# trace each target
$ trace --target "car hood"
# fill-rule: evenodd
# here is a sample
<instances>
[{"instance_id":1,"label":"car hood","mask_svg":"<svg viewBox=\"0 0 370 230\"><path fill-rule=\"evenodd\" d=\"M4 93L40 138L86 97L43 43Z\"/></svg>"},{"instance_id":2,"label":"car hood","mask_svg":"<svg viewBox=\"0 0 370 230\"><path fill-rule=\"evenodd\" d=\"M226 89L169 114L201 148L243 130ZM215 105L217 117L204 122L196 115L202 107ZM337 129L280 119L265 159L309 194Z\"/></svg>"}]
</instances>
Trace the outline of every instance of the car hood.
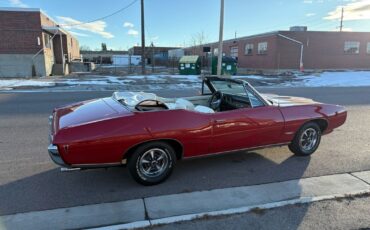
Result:
<instances>
[{"instance_id":1,"label":"car hood","mask_svg":"<svg viewBox=\"0 0 370 230\"><path fill-rule=\"evenodd\" d=\"M85 101L73 104L58 108L55 111L56 115L56 119L58 123L57 128L62 129L68 127L76 126L84 124L102 120L109 119L131 113L124 106L120 104L116 101L111 98L103 98L100 99Z\"/></svg>"},{"instance_id":2,"label":"car hood","mask_svg":"<svg viewBox=\"0 0 370 230\"><path fill-rule=\"evenodd\" d=\"M308 98L298 97L287 96L283 96L272 94L263 94L263 97L273 102L274 105L278 105L282 107L292 106L303 105L313 104L317 104L320 103L313 100Z\"/></svg>"}]
</instances>

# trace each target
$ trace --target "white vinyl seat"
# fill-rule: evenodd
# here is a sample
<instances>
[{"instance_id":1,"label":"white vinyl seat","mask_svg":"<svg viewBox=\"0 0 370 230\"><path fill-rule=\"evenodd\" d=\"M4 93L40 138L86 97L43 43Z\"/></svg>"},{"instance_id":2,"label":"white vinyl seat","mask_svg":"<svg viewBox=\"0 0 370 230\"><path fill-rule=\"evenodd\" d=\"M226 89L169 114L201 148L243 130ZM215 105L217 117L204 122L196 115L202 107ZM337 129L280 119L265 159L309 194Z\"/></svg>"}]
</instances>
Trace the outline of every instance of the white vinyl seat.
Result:
<instances>
[{"instance_id":1,"label":"white vinyl seat","mask_svg":"<svg viewBox=\"0 0 370 230\"><path fill-rule=\"evenodd\" d=\"M176 105L176 109L194 110L194 106L193 103L190 102L190 101L180 98L178 99L177 99L175 103Z\"/></svg>"},{"instance_id":2,"label":"white vinyl seat","mask_svg":"<svg viewBox=\"0 0 370 230\"><path fill-rule=\"evenodd\" d=\"M176 103L165 103L165 105L169 108L167 109L172 110L176 109Z\"/></svg>"},{"instance_id":3,"label":"white vinyl seat","mask_svg":"<svg viewBox=\"0 0 370 230\"><path fill-rule=\"evenodd\" d=\"M195 111L202 113L214 113L216 112L212 109L208 107L200 105L199 105L195 107L194 110Z\"/></svg>"}]
</instances>

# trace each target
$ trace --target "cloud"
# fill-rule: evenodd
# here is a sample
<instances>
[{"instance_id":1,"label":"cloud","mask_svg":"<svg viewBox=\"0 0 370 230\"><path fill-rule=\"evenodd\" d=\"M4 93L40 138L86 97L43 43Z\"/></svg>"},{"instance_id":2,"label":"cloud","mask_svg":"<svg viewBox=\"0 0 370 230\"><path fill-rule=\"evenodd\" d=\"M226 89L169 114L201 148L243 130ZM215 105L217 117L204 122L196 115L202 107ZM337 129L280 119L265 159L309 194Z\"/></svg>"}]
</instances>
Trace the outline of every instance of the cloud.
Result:
<instances>
[{"instance_id":1,"label":"cloud","mask_svg":"<svg viewBox=\"0 0 370 230\"><path fill-rule=\"evenodd\" d=\"M343 6L337 6L335 10L328 12L328 15L323 19L330 20L339 20L341 17L342 8L344 8L344 21L359 20L366 20L370 19L370 0L359 0L347 4Z\"/></svg>"},{"instance_id":2,"label":"cloud","mask_svg":"<svg viewBox=\"0 0 370 230\"><path fill-rule=\"evenodd\" d=\"M131 29L129 29L127 33L129 35L133 36L137 36L139 34L137 30Z\"/></svg>"},{"instance_id":3,"label":"cloud","mask_svg":"<svg viewBox=\"0 0 370 230\"><path fill-rule=\"evenodd\" d=\"M319 3L320 4L325 3L325 0L303 0L302 3L307 4L314 4L315 2L315 4ZM351 0L341 0L344 1L353 1ZM334 0L330 0L328 1L332 1Z\"/></svg>"},{"instance_id":4,"label":"cloud","mask_svg":"<svg viewBox=\"0 0 370 230\"><path fill-rule=\"evenodd\" d=\"M344 27L343 29L342 27L342 31L347 32L353 32L353 29L348 27Z\"/></svg>"},{"instance_id":5,"label":"cloud","mask_svg":"<svg viewBox=\"0 0 370 230\"><path fill-rule=\"evenodd\" d=\"M88 37L90 36L86 34L73 31L69 31L69 33L75 36L84 37Z\"/></svg>"},{"instance_id":6,"label":"cloud","mask_svg":"<svg viewBox=\"0 0 370 230\"><path fill-rule=\"evenodd\" d=\"M9 2L12 6L26 8L28 7L28 5L23 3L21 0L9 0Z\"/></svg>"},{"instance_id":7,"label":"cloud","mask_svg":"<svg viewBox=\"0 0 370 230\"><path fill-rule=\"evenodd\" d=\"M84 23L75 19L69 17L57 16L58 20L62 27L66 29L74 29L78 30L87 31L100 35L105 38L110 39L110 38L114 38L114 35L112 33L105 31L106 25L107 27L106 22L100 20L100 21L93 22L89 23Z\"/></svg>"},{"instance_id":8,"label":"cloud","mask_svg":"<svg viewBox=\"0 0 370 230\"><path fill-rule=\"evenodd\" d=\"M129 22L124 22L123 27L128 28L133 28L134 26L134 24Z\"/></svg>"},{"instance_id":9,"label":"cloud","mask_svg":"<svg viewBox=\"0 0 370 230\"><path fill-rule=\"evenodd\" d=\"M309 17L311 17L316 15L316 13L308 13L304 16Z\"/></svg>"}]
</instances>

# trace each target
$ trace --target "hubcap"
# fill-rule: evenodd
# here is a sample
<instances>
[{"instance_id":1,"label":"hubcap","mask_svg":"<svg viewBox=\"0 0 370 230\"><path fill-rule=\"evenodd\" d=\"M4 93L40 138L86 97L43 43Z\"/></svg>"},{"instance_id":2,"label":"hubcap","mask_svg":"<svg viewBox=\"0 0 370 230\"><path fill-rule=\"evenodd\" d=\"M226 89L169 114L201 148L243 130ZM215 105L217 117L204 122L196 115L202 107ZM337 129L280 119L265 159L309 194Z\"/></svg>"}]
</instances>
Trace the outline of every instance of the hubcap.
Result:
<instances>
[{"instance_id":1,"label":"hubcap","mask_svg":"<svg viewBox=\"0 0 370 230\"><path fill-rule=\"evenodd\" d=\"M154 148L145 152L139 159L138 164L138 168L139 170L144 176L149 177L155 177L160 175L164 172L167 167L169 162L168 157L168 156L164 150L158 148Z\"/></svg>"},{"instance_id":2,"label":"hubcap","mask_svg":"<svg viewBox=\"0 0 370 230\"><path fill-rule=\"evenodd\" d=\"M305 151L309 151L312 150L315 146L317 142L318 138L318 134L316 130L312 128L308 128L302 133L299 144L300 144L301 149Z\"/></svg>"}]
</instances>

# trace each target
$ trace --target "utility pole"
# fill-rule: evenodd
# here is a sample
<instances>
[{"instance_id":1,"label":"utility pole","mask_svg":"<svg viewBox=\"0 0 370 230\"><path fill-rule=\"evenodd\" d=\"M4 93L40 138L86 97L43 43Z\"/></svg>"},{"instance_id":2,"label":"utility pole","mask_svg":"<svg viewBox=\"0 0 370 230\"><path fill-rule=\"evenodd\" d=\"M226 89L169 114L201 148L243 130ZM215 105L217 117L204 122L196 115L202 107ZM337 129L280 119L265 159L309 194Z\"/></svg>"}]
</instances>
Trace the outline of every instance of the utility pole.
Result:
<instances>
[{"instance_id":1,"label":"utility pole","mask_svg":"<svg viewBox=\"0 0 370 230\"><path fill-rule=\"evenodd\" d=\"M141 47L142 55L141 53L142 70L142 74L144 75L146 74L145 67L145 30L144 25L145 27L144 20L144 0L141 0Z\"/></svg>"},{"instance_id":2,"label":"utility pole","mask_svg":"<svg viewBox=\"0 0 370 230\"><path fill-rule=\"evenodd\" d=\"M220 21L219 38L218 56L217 74L219 76L221 76L222 70L221 72L222 65L223 47L223 33L224 15L224 0L221 0L220 17Z\"/></svg>"},{"instance_id":3,"label":"utility pole","mask_svg":"<svg viewBox=\"0 0 370 230\"><path fill-rule=\"evenodd\" d=\"M342 7L341 16L340 27L340 31L341 33L343 29L343 25L344 11L344 7Z\"/></svg>"},{"instance_id":4,"label":"utility pole","mask_svg":"<svg viewBox=\"0 0 370 230\"><path fill-rule=\"evenodd\" d=\"M152 68L152 73L154 73L154 65L155 67L154 60L154 45L152 41L151 43L151 47L152 53L151 51L152 55L151 53Z\"/></svg>"}]
</instances>

